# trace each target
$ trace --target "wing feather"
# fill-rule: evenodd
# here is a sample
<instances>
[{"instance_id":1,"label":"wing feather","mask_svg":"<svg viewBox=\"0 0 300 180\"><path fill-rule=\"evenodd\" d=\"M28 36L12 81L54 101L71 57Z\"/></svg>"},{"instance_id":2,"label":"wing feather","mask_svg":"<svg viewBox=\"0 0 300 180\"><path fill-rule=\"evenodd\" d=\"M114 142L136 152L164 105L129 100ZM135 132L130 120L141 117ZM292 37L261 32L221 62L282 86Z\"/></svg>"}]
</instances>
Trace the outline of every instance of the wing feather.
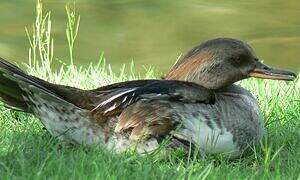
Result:
<instances>
[{"instance_id":1,"label":"wing feather","mask_svg":"<svg viewBox=\"0 0 300 180\"><path fill-rule=\"evenodd\" d=\"M170 80L153 80L155 81L150 81L138 87L137 86L125 87L115 90L110 93L106 93L92 110L92 112L101 112L105 115L115 115L123 110L132 104L142 99L156 99L174 101L179 101L189 103L194 103L198 102L205 103L214 103L214 95L213 91L207 89L199 85L193 83L180 81Z\"/></svg>"},{"instance_id":2,"label":"wing feather","mask_svg":"<svg viewBox=\"0 0 300 180\"><path fill-rule=\"evenodd\" d=\"M97 113L101 112L105 116L110 116L120 114L118 123L115 128L115 133L121 133L128 130L131 132L130 139L136 140L149 137L150 136L162 136L166 135L176 128L178 121L174 116L174 112L172 112L172 102L183 103L214 103L215 99L215 95L213 91L193 83L173 80L155 80L157 81L148 82L139 86L133 86L126 88L123 85L123 88L116 89L112 92L105 95L108 97L103 97L102 101L92 110Z\"/></svg>"}]
</instances>

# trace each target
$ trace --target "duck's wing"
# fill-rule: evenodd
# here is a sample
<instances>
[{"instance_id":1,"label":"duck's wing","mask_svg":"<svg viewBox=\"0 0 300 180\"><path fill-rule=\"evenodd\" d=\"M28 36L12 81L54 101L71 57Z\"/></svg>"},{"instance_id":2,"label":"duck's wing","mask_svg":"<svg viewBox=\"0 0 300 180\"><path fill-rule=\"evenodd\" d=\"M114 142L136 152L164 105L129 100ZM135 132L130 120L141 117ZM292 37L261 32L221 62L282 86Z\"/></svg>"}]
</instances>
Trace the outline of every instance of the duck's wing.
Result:
<instances>
[{"instance_id":1,"label":"duck's wing","mask_svg":"<svg viewBox=\"0 0 300 180\"><path fill-rule=\"evenodd\" d=\"M215 100L215 96L214 92L196 84L188 82L169 80L157 80L155 81L146 83L145 85L139 87L125 88L124 87L109 94L91 111L95 113L101 113L105 116L119 115L119 120L115 128L115 132L122 132L130 130L131 132L130 139L138 139L150 136L163 136L167 134L176 127L179 121L173 112L174 108L172 107L174 103L208 103L213 104Z\"/></svg>"},{"instance_id":2,"label":"duck's wing","mask_svg":"<svg viewBox=\"0 0 300 180\"><path fill-rule=\"evenodd\" d=\"M91 91L98 93L100 92L103 93L108 93L114 90L118 90L126 88L130 88L141 87L146 85L152 83L160 81L161 80L153 79L147 79L143 80L133 80L129 81L121 82L116 83L104 86L98 88Z\"/></svg>"},{"instance_id":3,"label":"duck's wing","mask_svg":"<svg viewBox=\"0 0 300 180\"><path fill-rule=\"evenodd\" d=\"M175 110L174 112L174 103L169 101L159 100L140 100L125 109L118 118L119 120L115 128L116 133L130 132L130 139L135 140L139 140L151 137L163 137L169 134L173 130L180 124L180 117L179 119Z\"/></svg>"},{"instance_id":4,"label":"duck's wing","mask_svg":"<svg viewBox=\"0 0 300 180\"><path fill-rule=\"evenodd\" d=\"M117 115L130 105L140 100L144 99L153 100L157 99L160 100L177 101L189 103L201 102L206 103L214 103L215 97L213 91L207 89L203 87L193 83L181 81L171 80L140 80L142 82L136 81L129 82L129 85L120 84L114 88L105 90L101 89L101 92L98 92L101 97L100 102L99 100L93 105L94 107L91 112L108 116L112 116Z\"/></svg>"}]
</instances>

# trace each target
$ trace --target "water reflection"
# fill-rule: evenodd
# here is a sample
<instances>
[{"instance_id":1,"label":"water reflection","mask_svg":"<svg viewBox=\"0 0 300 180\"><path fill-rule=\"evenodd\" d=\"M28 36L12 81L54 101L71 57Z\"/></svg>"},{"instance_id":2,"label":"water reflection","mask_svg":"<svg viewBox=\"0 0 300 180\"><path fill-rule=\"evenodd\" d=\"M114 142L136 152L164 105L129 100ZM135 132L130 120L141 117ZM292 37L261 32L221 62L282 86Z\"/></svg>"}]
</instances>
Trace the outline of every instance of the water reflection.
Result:
<instances>
[{"instance_id":1,"label":"water reflection","mask_svg":"<svg viewBox=\"0 0 300 180\"><path fill-rule=\"evenodd\" d=\"M178 56L199 43L208 39L225 36L246 40L254 47L258 55L271 65L299 70L300 66L299 50L300 46L300 1L268 0L261 1L257 0L251 1L204 1L188 0L184 1L164 0L145 1L129 0L116 0L112 1L102 0L80 0L76 2L78 12L81 16L81 26L75 50L76 63L85 65L91 61L96 61L100 51L104 51L108 61L116 67L133 59L139 67L153 65L161 71L166 71L174 62ZM27 61L29 45L25 35L24 27L33 23L35 1L22 1L0 0L0 21L2 26L0 30L0 55L14 61ZM68 55L66 50L65 25L66 16L64 9L64 4L69 1L53 0L44 1L46 9L52 10L53 30L55 41L55 57L64 61L68 61Z\"/></svg>"}]
</instances>

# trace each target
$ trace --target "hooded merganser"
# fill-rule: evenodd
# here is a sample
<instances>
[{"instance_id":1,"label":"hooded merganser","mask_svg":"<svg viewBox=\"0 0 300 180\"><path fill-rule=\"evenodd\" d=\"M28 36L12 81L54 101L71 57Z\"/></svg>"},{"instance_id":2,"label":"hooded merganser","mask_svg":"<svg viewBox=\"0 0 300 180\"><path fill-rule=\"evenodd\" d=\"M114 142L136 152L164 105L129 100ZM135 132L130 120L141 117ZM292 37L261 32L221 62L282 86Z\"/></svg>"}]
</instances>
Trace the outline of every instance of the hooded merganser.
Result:
<instances>
[{"instance_id":1,"label":"hooded merganser","mask_svg":"<svg viewBox=\"0 0 300 180\"><path fill-rule=\"evenodd\" d=\"M194 48L190 51L177 62L163 80L139 80L117 83L92 90L83 90L72 87L49 83L36 77L28 75L12 64L2 59L0 61L0 96L3 102L13 108L33 114L39 118L47 130L53 135L67 142L82 143L90 145L96 143L104 147L121 152L134 146L140 153L153 151L165 137L169 137L171 147L180 147L187 148L191 145L205 153L227 153L232 156L236 156L242 153L252 143L260 140L264 132L264 123L256 100L249 91L233 83L249 77L284 80L294 80L296 75L289 71L273 69L264 64L258 59L249 45L240 40L225 38L221 38L208 41Z\"/></svg>"}]
</instances>

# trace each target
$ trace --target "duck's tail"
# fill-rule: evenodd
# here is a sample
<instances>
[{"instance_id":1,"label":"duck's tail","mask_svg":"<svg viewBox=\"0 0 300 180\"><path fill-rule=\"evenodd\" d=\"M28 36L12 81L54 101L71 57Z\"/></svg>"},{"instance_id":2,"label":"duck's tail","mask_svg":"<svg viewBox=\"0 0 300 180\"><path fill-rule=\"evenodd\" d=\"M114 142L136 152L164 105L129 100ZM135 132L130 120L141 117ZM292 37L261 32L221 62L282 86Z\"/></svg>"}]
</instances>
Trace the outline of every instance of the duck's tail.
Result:
<instances>
[{"instance_id":1,"label":"duck's tail","mask_svg":"<svg viewBox=\"0 0 300 180\"><path fill-rule=\"evenodd\" d=\"M29 105L30 107L29 101L26 101L27 95L26 91L25 90L21 88L20 83L24 81L30 82L32 78L30 77L21 70L16 66L8 62L1 58L0 59L0 95L1 101L5 102L4 103L12 108L21 110L23 111L30 112L30 110Z\"/></svg>"},{"instance_id":2,"label":"duck's tail","mask_svg":"<svg viewBox=\"0 0 300 180\"><path fill-rule=\"evenodd\" d=\"M82 90L66 86L58 85L47 82L41 79L27 74L16 66L1 58L0 59L0 99L7 105L12 108L20 110L31 113L33 113L33 107L37 106L36 100L41 99L45 102L50 102L60 104L60 106L67 105L67 104L71 105L76 106L76 95L80 95L85 92Z\"/></svg>"}]
</instances>

